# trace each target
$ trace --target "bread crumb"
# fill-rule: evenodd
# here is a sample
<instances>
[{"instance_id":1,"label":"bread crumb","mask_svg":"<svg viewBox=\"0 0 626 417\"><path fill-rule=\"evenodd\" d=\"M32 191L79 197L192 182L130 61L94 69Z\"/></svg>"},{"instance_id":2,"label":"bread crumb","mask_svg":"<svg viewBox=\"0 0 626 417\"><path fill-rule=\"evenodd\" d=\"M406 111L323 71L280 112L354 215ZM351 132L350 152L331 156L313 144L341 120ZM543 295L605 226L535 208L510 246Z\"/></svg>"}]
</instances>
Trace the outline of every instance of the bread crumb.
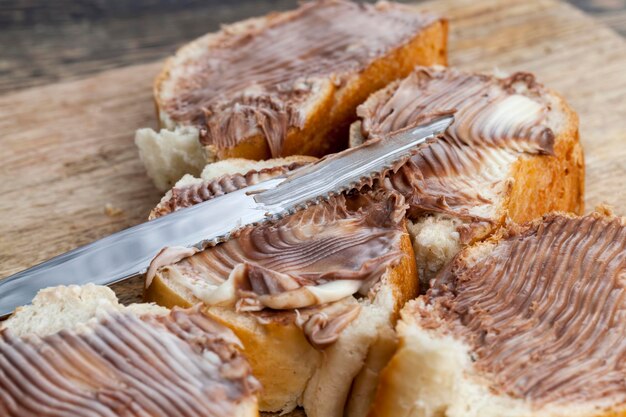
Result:
<instances>
[{"instance_id":1,"label":"bread crumb","mask_svg":"<svg viewBox=\"0 0 626 417\"><path fill-rule=\"evenodd\" d=\"M120 216L124 213L122 209L114 206L110 203L106 203L104 210L104 212L107 216L112 217L116 217Z\"/></svg>"},{"instance_id":2,"label":"bread crumb","mask_svg":"<svg viewBox=\"0 0 626 417\"><path fill-rule=\"evenodd\" d=\"M594 211L604 216L610 217L615 215L614 210L614 208L610 205L605 203L601 203L596 206Z\"/></svg>"}]
</instances>

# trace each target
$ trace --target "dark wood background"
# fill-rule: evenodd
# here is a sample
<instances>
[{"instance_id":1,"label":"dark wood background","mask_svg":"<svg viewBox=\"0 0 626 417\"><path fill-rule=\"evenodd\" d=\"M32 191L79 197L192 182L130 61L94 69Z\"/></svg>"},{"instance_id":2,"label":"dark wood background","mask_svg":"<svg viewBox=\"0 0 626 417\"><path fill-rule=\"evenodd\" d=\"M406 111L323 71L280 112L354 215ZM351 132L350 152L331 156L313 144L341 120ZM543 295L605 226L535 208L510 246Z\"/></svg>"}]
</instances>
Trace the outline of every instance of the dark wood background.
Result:
<instances>
[{"instance_id":1,"label":"dark wood background","mask_svg":"<svg viewBox=\"0 0 626 417\"><path fill-rule=\"evenodd\" d=\"M200 35L218 28L221 23L232 22L246 17L263 14L273 10L283 10L295 7L298 0L232 0L228 1L206 0L0 0L0 94L29 87L84 77L107 69L158 60L170 54L181 44ZM626 37L626 0L569 0L569 2L607 24L621 34Z\"/></svg>"}]
</instances>

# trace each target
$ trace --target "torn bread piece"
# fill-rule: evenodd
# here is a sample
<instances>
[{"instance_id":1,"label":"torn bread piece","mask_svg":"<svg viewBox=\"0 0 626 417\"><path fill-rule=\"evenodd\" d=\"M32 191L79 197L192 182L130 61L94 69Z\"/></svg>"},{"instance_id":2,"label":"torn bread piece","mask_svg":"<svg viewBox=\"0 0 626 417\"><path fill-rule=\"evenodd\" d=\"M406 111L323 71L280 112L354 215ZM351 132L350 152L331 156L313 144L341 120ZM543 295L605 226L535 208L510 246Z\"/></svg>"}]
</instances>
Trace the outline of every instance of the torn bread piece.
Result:
<instances>
[{"instance_id":1,"label":"torn bread piece","mask_svg":"<svg viewBox=\"0 0 626 417\"><path fill-rule=\"evenodd\" d=\"M107 287L89 284L84 286L53 287L41 290L30 305L19 308L0 328L0 415L13 417L122 416L147 416L248 417L259 416L256 395L259 390L259 383L251 374L250 366L239 351L241 344L233 332L203 313L200 305L185 310L178 308L171 310L151 304L120 305L113 291Z\"/></svg>"},{"instance_id":2,"label":"torn bread piece","mask_svg":"<svg viewBox=\"0 0 626 417\"><path fill-rule=\"evenodd\" d=\"M355 108L373 92L394 80L406 76L416 65L446 64L447 21L432 15L418 12L409 6L386 2L370 5L341 0L322 0L304 3L298 9L250 19L226 26L219 32L208 34L184 46L167 63L153 85L161 132L141 128L135 137L141 157L157 187L164 191L185 174L198 175L206 162L235 157L258 160L296 154L318 156L347 147L348 125L355 120Z\"/></svg>"},{"instance_id":3,"label":"torn bread piece","mask_svg":"<svg viewBox=\"0 0 626 417\"><path fill-rule=\"evenodd\" d=\"M514 226L490 240L465 249L439 274L426 294L407 304L397 327L401 345L382 375L371 417L593 417L626 416L626 219L597 212L582 217L560 214L551 214L523 226Z\"/></svg>"},{"instance_id":4,"label":"torn bread piece","mask_svg":"<svg viewBox=\"0 0 626 417\"><path fill-rule=\"evenodd\" d=\"M416 270L404 219L405 207L402 197L394 191L379 190L331 198L329 202L310 207L278 222L244 230L235 239L195 254L181 254L174 249L167 250L154 260L152 271L146 282L146 299L165 306L187 306L203 300L210 315L232 329L242 341L255 375L265 387L259 401L261 411L290 411L301 405L309 417L364 416L369 408L379 372L394 351L396 339L393 329L400 307L418 293ZM225 175L203 182L202 190L220 190L234 178L255 179L259 170L243 174ZM198 193L188 201L205 198L206 194ZM165 214L162 210L156 210L154 216Z\"/></svg>"},{"instance_id":5,"label":"torn bread piece","mask_svg":"<svg viewBox=\"0 0 626 417\"><path fill-rule=\"evenodd\" d=\"M419 67L407 78L393 83L373 95L356 110L361 120L351 127L351 145L356 145L367 139L387 134L438 114L453 112L456 119L443 136L425 146L391 178L392 186L403 194L408 205L409 231L412 237L420 278L426 283L465 245L484 238L508 221L522 223L554 210L580 213L583 209L584 171L583 151L578 139L578 117L560 95L538 83L533 75L521 72L506 76L476 74L442 67Z\"/></svg>"}]
</instances>

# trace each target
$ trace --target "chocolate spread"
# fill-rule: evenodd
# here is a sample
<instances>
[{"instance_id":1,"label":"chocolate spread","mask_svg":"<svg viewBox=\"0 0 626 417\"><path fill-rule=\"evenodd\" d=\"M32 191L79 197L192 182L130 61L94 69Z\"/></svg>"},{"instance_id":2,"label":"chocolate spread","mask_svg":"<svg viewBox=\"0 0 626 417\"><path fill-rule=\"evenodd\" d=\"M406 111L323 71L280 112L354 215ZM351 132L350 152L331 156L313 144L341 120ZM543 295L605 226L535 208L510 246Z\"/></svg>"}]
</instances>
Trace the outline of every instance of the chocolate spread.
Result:
<instances>
[{"instance_id":1,"label":"chocolate spread","mask_svg":"<svg viewBox=\"0 0 626 417\"><path fill-rule=\"evenodd\" d=\"M405 79L370 97L357 111L362 120L362 134L364 138L377 137L405 127L428 115L453 112L456 119L443 136L424 147L391 178L394 187L404 195L410 207L409 216L414 217L431 212L442 212L479 222L489 222L495 220L498 200L507 192L510 166L523 154L553 154L555 136L549 118L551 107L547 91L528 73L517 73L506 78L466 73L457 70L438 67L429 68L421 67Z\"/></svg>"},{"instance_id":2,"label":"chocolate spread","mask_svg":"<svg viewBox=\"0 0 626 417\"><path fill-rule=\"evenodd\" d=\"M319 306L328 306L357 294L364 296L372 295L381 278L389 267L399 263L403 254L400 245L403 229L404 206L402 197L394 191L379 190L347 196L341 195L292 215L275 223L244 229L236 238L188 257L176 263L158 268L158 273L165 278L188 288L194 296L210 305L232 306L235 310L248 312L293 310L298 308L303 329L316 330L307 335L315 346L328 345L330 329L342 330L357 314L353 313L358 303L347 310L334 308L320 312ZM307 324L303 317L311 317L315 324ZM315 341L314 334L323 335L323 341ZM153 263L160 264L158 256ZM166 251L159 256L168 256Z\"/></svg>"},{"instance_id":3,"label":"chocolate spread","mask_svg":"<svg viewBox=\"0 0 626 417\"><path fill-rule=\"evenodd\" d=\"M457 258L435 280L415 313L423 327L440 328L466 341L471 347L475 368L490 384L490 388L496 392L527 400L536 407L548 404L570 405L579 402L608 399L612 405L626 403L626 221L595 213L581 218L570 218L558 215L549 215L539 222L512 232L486 252Z\"/></svg>"},{"instance_id":4,"label":"chocolate spread","mask_svg":"<svg viewBox=\"0 0 626 417\"><path fill-rule=\"evenodd\" d=\"M437 20L432 16L414 12L406 7L391 3L363 5L341 0L324 0L304 4L295 11L267 16L267 24L249 23L245 28L240 24L237 28L227 27L213 36L207 49L176 62L176 66L186 69L182 75L165 81L173 97L164 102L164 108L173 121L201 126L201 143L229 149L250 135L261 133L266 138L273 157L279 156L288 128L303 128L312 99L331 84L340 85L391 50L409 42L421 29Z\"/></svg>"},{"instance_id":5,"label":"chocolate spread","mask_svg":"<svg viewBox=\"0 0 626 417\"><path fill-rule=\"evenodd\" d=\"M231 174L222 176L209 181L203 181L193 184L181 186L175 186L171 191L170 197L161 202L150 214L150 220L183 208L189 207L239 189L254 185L267 180L285 174L307 164L303 162L293 162L287 165L278 166L256 170L251 170L244 174Z\"/></svg>"},{"instance_id":6,"label":"chocolate spread","mask_svg":"<svg viewBox=\"0 0 626 417\"><path fill-rule=\"evenodd\" d=\"M139 318L132 314L112 313L98 319L97 323L86 324L79 330L65 330L43 337L32 335L15 337L9 328L0 332L0 414L4 416L29 417L99 416L104 417L149 415L154 417L179 416L198 417L235 415L235 409L242 400L250 398L259 390L258 382L252 377L249 365L235 347L241 343L231 331L202 314L198 308L187 310L175 309L165 316L146 315Z\"/></svg>"}]
</instances>

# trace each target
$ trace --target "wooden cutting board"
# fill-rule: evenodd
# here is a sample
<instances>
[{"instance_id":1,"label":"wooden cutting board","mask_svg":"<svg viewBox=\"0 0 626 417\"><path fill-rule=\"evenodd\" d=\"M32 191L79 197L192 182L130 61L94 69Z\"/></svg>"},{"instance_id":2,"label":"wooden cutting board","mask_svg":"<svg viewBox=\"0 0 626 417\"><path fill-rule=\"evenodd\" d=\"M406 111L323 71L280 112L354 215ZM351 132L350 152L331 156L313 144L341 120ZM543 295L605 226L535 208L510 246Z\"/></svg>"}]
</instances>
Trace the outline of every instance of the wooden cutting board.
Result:
<instances>
[{"instance_id":1,"label":"wooden cutting board","mask_svg":"<svg viewBox=\"0 0 626 417\"><path fill-rule=\"evenodd\" d=\"M0 278L68 250L143 221L160 197L145 174L133 142L134 132L137 128L156 125L150 85L162 64L153 63L107 71L83 80L40 87L0 97ZM620 36L569 5L550 0L529 1L525 0L446 0L421 4L419 8L438 12L450 18L450 64L466 69L487 71L497 68L507 71L524 70L535 72L543 83L561 92L579 113L581 122L581 136L587 160L586 202L588 211L601 202L613 205L619 214L626 214L626 43ZM127 296L139 296L140 282L124 284L121 292Z\"/></svg>"}]
</instances>

